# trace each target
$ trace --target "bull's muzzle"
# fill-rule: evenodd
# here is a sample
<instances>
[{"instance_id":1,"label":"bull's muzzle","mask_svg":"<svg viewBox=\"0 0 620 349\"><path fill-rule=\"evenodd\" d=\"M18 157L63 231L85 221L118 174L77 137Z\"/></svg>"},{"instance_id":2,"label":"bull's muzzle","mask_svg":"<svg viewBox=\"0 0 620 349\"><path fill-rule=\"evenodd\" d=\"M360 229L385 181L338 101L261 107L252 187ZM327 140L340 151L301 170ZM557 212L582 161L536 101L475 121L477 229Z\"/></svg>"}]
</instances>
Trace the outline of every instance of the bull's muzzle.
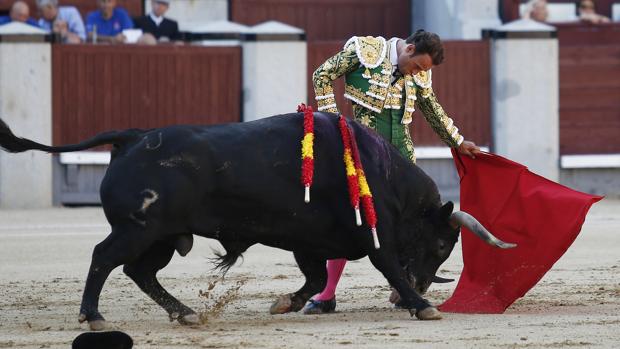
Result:
<instances>
[{"instance_id":1,"label":"bull's muzzle","mask_svg":"<svg viewBox=\"0 0 620 349\"><path fill-rule=\"evenodd\" d=\"M465 212L461 211L453 212L450 218L450 223L454 228L461 227L465 227L472 232L481 239L490 245L505 249L509 248L513 248L517 246L516 244L512 243L503 242L493 235L475 218L469 214Z\"/></svg>"}]
</instances>

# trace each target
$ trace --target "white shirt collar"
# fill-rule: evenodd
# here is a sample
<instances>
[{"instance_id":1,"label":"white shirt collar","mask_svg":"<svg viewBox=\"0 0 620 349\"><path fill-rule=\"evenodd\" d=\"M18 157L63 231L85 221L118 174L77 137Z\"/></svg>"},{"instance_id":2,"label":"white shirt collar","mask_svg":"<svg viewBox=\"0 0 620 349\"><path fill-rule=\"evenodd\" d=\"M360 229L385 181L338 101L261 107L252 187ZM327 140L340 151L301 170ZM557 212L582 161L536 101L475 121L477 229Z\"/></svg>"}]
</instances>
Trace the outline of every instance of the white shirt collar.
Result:
<instances>
[{"instance_id":1,"label":"white shirt collar","mask_svg":"<svg viewBox=\"0 0 620 349\"><path fill-rule=\"evenodd\" d=\"M390 61L392 65L392 66L396 67L398 63L397 43L399 39L397 38L394 38L390 39Z\"/></svg>"},{"instance_id":2,"label":"white shirt collar","mask_svg":"<svg viewBox=\"0 0 620 349\"><path fill-rule=\"evenodd\" d=\"M163 16L158 17L153 14L155 13L151 12L149 15L150 17L155 23L158 27L160 25L164 18Z\"/></svg>"}]
</instances>

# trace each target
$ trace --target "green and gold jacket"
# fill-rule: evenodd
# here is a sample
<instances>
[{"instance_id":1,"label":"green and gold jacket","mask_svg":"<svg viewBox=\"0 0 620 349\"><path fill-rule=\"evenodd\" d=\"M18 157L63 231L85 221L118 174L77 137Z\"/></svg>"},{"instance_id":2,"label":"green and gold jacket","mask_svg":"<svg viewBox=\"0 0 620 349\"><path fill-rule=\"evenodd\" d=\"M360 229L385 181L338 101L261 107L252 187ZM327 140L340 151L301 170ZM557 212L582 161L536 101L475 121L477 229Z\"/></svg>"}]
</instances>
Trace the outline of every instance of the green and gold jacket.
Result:
<instances>
[{"instance_id":1,"label":"green and gold jacket","mask_svg":"<svg viewBox=\"0 0 620 349\"><path fill-rule=\"evenodd\" d=\"M447 115L439 103L432 89L432 78L431 71L418 73L414 76L408 75L399 78L391 84L392 64L389 58L391 40L387 41L381 37L353 37L346 42L344 49L323 63L313 74L313 83L319 111L325 111L338 113L332 82L341 76L345 76L345 97L353 102L355 118L363 124L372 128L376 124L375 119L388 110L402 114L401 123L405 127L412 122L412 114L416 107L421 110L426 120L443 141L451 147L458 147L463 140L452 120ZM411 143L407 126L406 135Z\"/></svg>"}]
</instances>

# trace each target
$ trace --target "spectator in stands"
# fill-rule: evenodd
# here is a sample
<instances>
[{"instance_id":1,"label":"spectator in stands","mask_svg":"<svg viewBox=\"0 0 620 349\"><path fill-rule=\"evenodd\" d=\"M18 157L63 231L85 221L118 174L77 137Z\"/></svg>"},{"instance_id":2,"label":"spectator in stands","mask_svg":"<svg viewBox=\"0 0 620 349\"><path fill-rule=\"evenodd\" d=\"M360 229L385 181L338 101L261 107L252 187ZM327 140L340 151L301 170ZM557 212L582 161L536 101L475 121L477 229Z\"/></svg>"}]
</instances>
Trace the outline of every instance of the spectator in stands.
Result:
<instances>
[{"instance_id":1,"label":"spectator in stands","mask_svg":"<svg viewBox=\"0 0 620 349\"><path fill-rule=\"evenodd\" d=\"M549 14L547 6L547 0L530 0L526 5L526 10L523 16L525 18L529 18L536 21L542 22L546 22Z\"/></svg>"},{"instance_id":2,"label":"spectator in stands","mask_svg":"<svg viewBox=\"0 0 620 349\"><path fill-rule=\"evenodd\" d=\"M6 24L12 22L20 22L28 24L34 26L38 27L37 23L34 19L30 18L30 9L28 5L23 1L15 1L10 9L9 16L0 16L0 25Z\"/></svg>"},{"instance_id":3,"label":"spectator in stands","mask_svg":"<svg viewBox=\"0 0 620 349\"><path fill-rule=\"evenodd\" d=\"M64 43L80 43L86 39L86 34L82 18L77 8L70 6L58 6L58 0L36 0L37 6L41 14L41 17L38 23L40 27L51 32L59 33Z\"/></svg>"},{"instance_id":4,"label":"spectator in stands","mask_svg":"<svg viewBox=\"0 0 620 349\"><path fill-rule=\"evenodd\" d=\"M578 3L578 14L581 21L588 22L595 24L602 23L610 23L610 18L596 13L595 5L594 1L590 0L579 0Z\"/></svg>"},{"instance_id":5,"label":"spectator in stands","mask_svg":"<svg viewBox=\"0 0 620 349\"><path fill-rule=\"evenodd\" d=\"M12 22L21 22L39 27L35 20L30 18L30 11L28 6L25 2L21 1L17 1L13 3L8 16L0 16L0 25L6 24Z\"/></svg>"},{"instance_id":6,"label":"spectator in stands","mask_svg":"<svg viewBox=\"0 0 620 349\"><path fill-rule=\"evenodd\" d=\"M128 13L124 8L117 7L117 0L97 0L99 9L88 14L86 21L86 27L88 34L89 41L99 41L115 43L123 43L126 39L122 32L126 29L133 29L133 23Z\"/></svg>"},{"instance_id":7,"label":"spectator in stands","mask_svg":"<svg viewBox=\"0 0 620 349\"><path fill-rule=\"evenodd\" d=\"M177 22L173 20L163 17L168 10L170 5L170 0L151 0L152 10L148 15L140 17L136 22L136 28L142 29L144 33L149 33L153 35L160 41L168 41L180 39L179 31Z\"/></svg>"}]
</instances>

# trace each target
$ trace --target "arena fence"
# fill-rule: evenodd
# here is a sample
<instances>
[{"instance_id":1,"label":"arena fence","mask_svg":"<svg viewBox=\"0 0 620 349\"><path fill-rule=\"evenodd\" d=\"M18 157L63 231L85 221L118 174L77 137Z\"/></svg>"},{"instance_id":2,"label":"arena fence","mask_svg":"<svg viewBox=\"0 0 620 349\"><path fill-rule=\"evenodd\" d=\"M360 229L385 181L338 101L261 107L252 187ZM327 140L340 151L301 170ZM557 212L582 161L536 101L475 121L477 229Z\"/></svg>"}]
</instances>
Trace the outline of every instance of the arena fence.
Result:
<instances>
[{"instance_id":1,"label":"arena fence","mask_svg":"<svg viewBox=\"0 0 620 349\"><path fill-rule=\"evenodd\" d=\"M322 41L345 40L354 35L381 35L385 37L405 37L410 34L411 23L410 18L411 9L409 0L229 0L230 19L235 22L251 25L270 20L275 20L304 29L309 42L320 40Z\"/></svg>"},{"instance_id":2,"label":"arena fence","mask_svg":"<svg viewBox=\"0 0 620 349\"><path fill-rule=\"evenodd\" d=\"M208 124L241 121L241 47L156 46L152 47L124 45L53 45L52 65L53 97L53 144L63 144L77 142L105 130L132 128L150 128L176 124Z\"/></svg>"},{"instance_id":3,"label":"arena fence","mask_svg":"<svg viewBox=\"0 0 620 349\"><path fill-rule=\"evenodd\" d=\"M620 143L617 139L620 128L620 48L617 44L620 40L620 24L599 25L575 24L558 24L558 36L560 44L560 154L620 154Z\"/></svg>"}]
</instances>

